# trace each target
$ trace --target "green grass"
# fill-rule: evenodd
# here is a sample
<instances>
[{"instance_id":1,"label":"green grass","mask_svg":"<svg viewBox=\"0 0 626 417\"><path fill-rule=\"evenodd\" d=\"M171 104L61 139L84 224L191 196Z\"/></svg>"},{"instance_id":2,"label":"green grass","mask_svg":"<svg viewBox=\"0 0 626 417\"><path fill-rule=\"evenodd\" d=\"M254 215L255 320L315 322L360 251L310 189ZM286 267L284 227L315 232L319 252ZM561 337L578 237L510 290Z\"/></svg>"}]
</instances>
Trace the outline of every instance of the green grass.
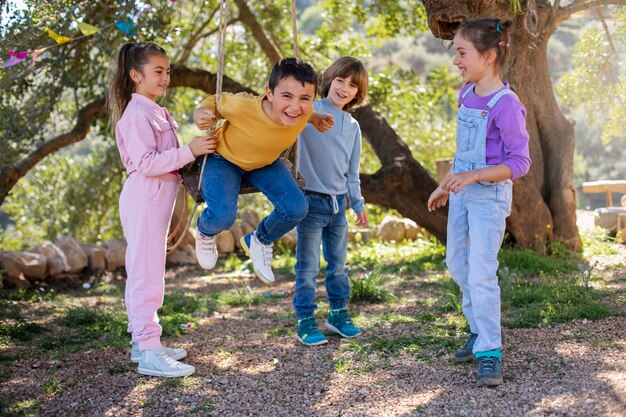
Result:
<instances>
[{"instance_id":1,"label":"green grass","mask_svg":"<svg viewBox=\"0 0 626 417\"><path fill-rule=\"evenodd\" d=\"M5 337L8 343L15 342L24 342L32 339L36 335L41 334L47 330L38 324L24 321L20 319L13 323L15 324L10 324L6 321L0 322L0 337Z\"/></svg>"},{"instance_id":2,"label":"green grass","mask_svg":"<svg viewBox=\"0 0 626 417\"><path fill-rule=\"evenodd\" d=\"M525 281L518 281L503 289L502 297L503 315L503 323L506 327L515 328L522 328L559 323L585 318L595 320L610 316L612 312L611 306L598 302L607 295L607 291L581 285L580 278L561 277L559 278L544 278L537 282Z\"/></svg>"},{"instance_id":3,"label":"green grass","mask_svg":"<svg viewBox=\"0 0 626 417\"><path fill-rule=\"evenodd\" d=\"M429 270L444 270L445 246L435 240L418 239L418 240L396 243L373 240L365 244L359 243L351 243L348 250L347 261L352 269L359 267L367 270L371 270L382 265L388 273L413 274Z\"/></svg>"},{"instance_id":4,"label":"green grass","mask_svg":"<svg viewBox=\"0 0 626 417\"><path fill-rule=\"evenodd\" d=\"M543 256L531 250L515 249L507 249L500 250L498 257L501 269L506 268L516 274L528 277L537 276L558 275L578 271L580 267L581 260L575 254L566 252L562 254L550 256Z\"/></svg>"},{"instance_id":5,"label":"green grass","mask_svg":"<svg viewBox=\"0 0 626 417\"><path fill-rule=\"evenodd\" d=\"M384 288L385 283L390 282L390 277L384 275L382 268L378 267L355 278L350 277L350 302L358 302L379 303L392 301L397 298L392 292Z\"/></svg>"}]
</instances>

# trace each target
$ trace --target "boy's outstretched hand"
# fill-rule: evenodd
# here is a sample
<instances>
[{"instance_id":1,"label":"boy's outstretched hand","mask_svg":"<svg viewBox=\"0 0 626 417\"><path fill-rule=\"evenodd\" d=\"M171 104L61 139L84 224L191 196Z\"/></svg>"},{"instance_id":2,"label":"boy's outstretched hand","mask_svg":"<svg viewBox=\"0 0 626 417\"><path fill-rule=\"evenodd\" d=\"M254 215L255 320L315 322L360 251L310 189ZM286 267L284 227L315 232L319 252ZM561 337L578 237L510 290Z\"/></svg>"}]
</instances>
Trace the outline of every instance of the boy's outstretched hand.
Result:
<instances>
[{"instance_id":1,"label":"boy's outstretched hand","mask_svg":"<svg viewBox=\"0 0 626 417\"><path fill-rule=\"evenodd\" d=\"M334 124L334 119L332 115L328 114L320 114L314 112L310 117L308 122L312 124L317 130L323 133L329 130Z\"/></svg>"},{"instance_id":2,"label":"boy's outstretched hand","mask_svg":"<svg viewBox=\"0 0 626 417\"><path fill-rule=\"evenodd\" d=\"M214 153L217 145L217 136L212 133L211 134L202 136L197 136L193 138L189 144L189 147L195 157L196 156L212 153Z\"/></svg>"},{"instance_id":3,"label":"boy's outstretched hand","mask_svg":"<svg viewBox=\"0 0 626 417\"><path fill-rule=\"evenodd\" d=\"M216 117L214 112L205 108L197 107L193 114L193 120L197 127L202 130L206 130L210 129L213 125Z\"/></svg>"}]
</instances>

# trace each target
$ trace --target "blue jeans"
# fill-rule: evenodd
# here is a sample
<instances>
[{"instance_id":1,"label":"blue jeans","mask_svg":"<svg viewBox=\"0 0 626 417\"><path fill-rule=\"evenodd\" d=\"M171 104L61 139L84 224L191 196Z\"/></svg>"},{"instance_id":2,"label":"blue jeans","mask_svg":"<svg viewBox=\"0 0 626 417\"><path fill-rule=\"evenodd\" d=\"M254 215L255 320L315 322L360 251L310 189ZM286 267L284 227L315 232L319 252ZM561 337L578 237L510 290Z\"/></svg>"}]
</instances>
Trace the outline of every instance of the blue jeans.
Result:
<instances>
[{"instance_id":1,"label":"blue jeans","mask_svg":"<svg viewBox=\"0 0 626 417\"><path fill-rule=\"evenodd\" d=\"M346 208L347 200L345 195L337 196L337 207L333 205L332 196L328 195L305 191L305 195L309 205L309 210L307 215L297 228L298 233L295 264L296 286L293 302L297 318L302 319L312 315L317 306L314 302L316 291L316 278L320 268L320 245L323 245L323 257L327 261L325 285L331 310L346 307L350 291L347 271L346 260L348 237L348 226L346 216Z\"/></svg>"},{"instance_id":2,"label":"blue jeans","mask_svg":"<svg viewBox=\"0 0 626 417\"><path fill-rule=\"evenodd\" d=\"M199 216L197 226L199 231L206 236L213 236L231 227L236 219L239 190L242 180L246 180L266 196L274 206L274 210L261 221L256 231L256 237L263 245L268 245L275 241L292 229L307 215L307 202L297 183L282 161L278 159L271 164L261 168L250 171L243 170L216 153L208 156L202 179L202 194L207 206Z\"/></svg>"}]
</instances>

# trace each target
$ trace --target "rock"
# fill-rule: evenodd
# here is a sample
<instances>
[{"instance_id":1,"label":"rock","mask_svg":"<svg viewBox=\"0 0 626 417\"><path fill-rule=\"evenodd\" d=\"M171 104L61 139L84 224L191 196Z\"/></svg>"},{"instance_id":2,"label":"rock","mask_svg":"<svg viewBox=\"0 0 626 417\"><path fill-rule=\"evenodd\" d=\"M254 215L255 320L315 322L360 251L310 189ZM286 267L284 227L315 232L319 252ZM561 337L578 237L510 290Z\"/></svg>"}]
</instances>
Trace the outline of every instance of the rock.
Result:
<instances>
[{"instance_id":1,"label":"rock","mask_svg":"<svg viewBox=\"0 0 626 417\"><path fill-rule=\"evenodd\" d=\"M195 251L195 246L190 245L186 244L181 244L178 248L167 256L167 261L173 264L188 265L197 263L197 259Z\"/></svg>"},{"instance_id":2,"label":"rock","mask_svg":"<svg viewBox=\"0 0 626 417\"><path fill-rule=\"evenodd\" d=\"M242 222L242 226L244 224L246 224L253 228L252 229L252 230L256 230L260 222L260 220L259 216L256 212L248 210L246 210L241 213Z\"/></svg>"},{"instance_id":3,"label":"rock","mask_svg":"<svg viewBox=\"0 0 626 417\"><path fill-rule=\"evenodd\" d=\"M77 274L89 265L88 258L85 252L77 241L71 237L62 237L56 240L56 245L62 250L66 257L69 268L66 272L69 274Z\"/></svg>"},{"instance_id":4,"label":"rock","mask_svg":"<svg viewBox=\"0 0 626 417\"><path fill-rule=\"evenodd\" d=\"M229 229L220 233L216 237L216 245L219 256L234 252L235 248L235 241L233 233Z\"/></svg>"},{"instance_id":5,"label":"rock","mask_svg":"<svg viewBox=\"0 0 626 417\"><path fill-rule=\"evenodd\" d=\"M233 235L235 242L235 247L239 249L241 249L241 245L240 240L241 238L244 234L242 226L240 222L236 222L230 229L230 230Z\"/></svg>"},{"instance_id":6,"label":"rock","mask_svg":"<svg viewBox=\"0 0 626 417\"><path fill-rule=\"evenodd\" d=\"M125 257L127 244L124 239L112 238L104 243L107 249L106 258L106 267L107 271L114 271L119 268L125 266Z\"/></svg>"},{"instance_id":7,"label":"rock","mask_svg":"<svg viewBox=\"0 0 626 417\"><path fill-rule=\"evenodd\" d=\"M31 288L31 283L26 279L22 273L19 273L19 275L13 275L7 274L0 279L0 288L4 287L5 283L12 287L25 288Z\"/></svg>"},{"instance_id":8,"label":"rock","mask_svg":"<svg viewBox=\"0 0 626 417\"><path fill-rule=\"evenodd\" d=\"M70 270L70 266L64 252L56 245L49 241L45 241L31 250L30 252L37 253L45 256L47 260L47 274L54 277L62 275Z\"/></svg>"},{"instance_id":9,"label":"rock","mask_svg":"<svg viewBox=\"0 0 626 417\"><path fill-rule=\"evenodd\" d=\"M420 227L413 220L407 218L401 219L401 220L404 226L405 230L404 238L406 239L415 240L420 234Z\"/></svg>"},{"instance_id":10,"label":"rock","mask_svg":"<svg viewBox=\"0 0 626 417\"><path fill-rule=\"evenodd\" d=\"M349 235L349 241L354 242L360 242L364 243L370 240L376 236L376 230L365 228L360 228L356 229L349 229L348 233Z\"/></svg>"},{"instance_id":11,"label":"rock","mask_svg":"<svg viewBox=\"0 0 626 417\"><path fill-rule=\"evenodd\" d=\"M95 244L80 244L87 255L88 259L88 267L90 271L106 270L106 259L107 249L99 245Z\"/></svg>"},{"instance_id":12,"label":"rock","mask_svg":"<svg viewBox=\"0 0 626 417\"><path fill-rule=\"evenodd\" d=\"M46 276L47 262L47 257L37 253L13 251L4 251L0 253L0 263L6 272L7 277L11 278L6 280L14 285L29 286L30 283L26 284L25 277L38 279L42 279Z\"/></svg>"},{"instance_id":13,"label":"rock","mask_svg":"<svg viewBox=\"0 0 626 417\"><path fill-rule=\"evenodd\" d=\"M622 207L606 207L596 209L594 215L594 222L595 226L602 227L608 230L610 234L614 235L617 230L617 224L618 218L620 213L626 213L626 208Z\"/></svg>"},{"instance_id":14,"label":"rock","mask_svg":"<svg viewBox=\"0 0 626 417\"><path fill-rule=\"evenodd\" d=\"M382 221L378 228L377 235L379 237L384 241L394 241L399 242L403 240L405 236L405 227L403 221L396 216L388 215Z\"/></svg>"},{"instance_id":15,"label":"rock","mask_svg":"<svg viewBox=\"0 0 626 417\"><path fill-rule=\"evenodd\" d=\"M295 228L294 228L281 237L278 241L279 246L287 248L293 251L296 247L297 239L297 232Z\"/></svg>"}]
</instances>

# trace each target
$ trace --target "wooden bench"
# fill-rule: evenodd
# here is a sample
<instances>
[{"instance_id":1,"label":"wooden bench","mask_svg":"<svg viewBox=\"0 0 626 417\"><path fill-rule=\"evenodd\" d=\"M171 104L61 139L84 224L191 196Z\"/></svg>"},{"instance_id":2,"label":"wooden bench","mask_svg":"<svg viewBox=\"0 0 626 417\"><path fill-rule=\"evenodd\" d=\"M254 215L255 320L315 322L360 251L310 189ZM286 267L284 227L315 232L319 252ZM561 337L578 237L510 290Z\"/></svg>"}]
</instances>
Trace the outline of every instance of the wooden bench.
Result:
<instances>
[{"instance_id":1,"label":"wooden bench","mask_svg":"<svg viewBox=\"0 0 626 417\"><path fill-rule=\"evenodd\" d=\"M584 182L582 185L582 191L585 193L606 193L606 206L609 207L613 206L613 202L612 193L619 193L626 194L626 180L602 180L604 181Z\"/></svg>"}]
</instances>

